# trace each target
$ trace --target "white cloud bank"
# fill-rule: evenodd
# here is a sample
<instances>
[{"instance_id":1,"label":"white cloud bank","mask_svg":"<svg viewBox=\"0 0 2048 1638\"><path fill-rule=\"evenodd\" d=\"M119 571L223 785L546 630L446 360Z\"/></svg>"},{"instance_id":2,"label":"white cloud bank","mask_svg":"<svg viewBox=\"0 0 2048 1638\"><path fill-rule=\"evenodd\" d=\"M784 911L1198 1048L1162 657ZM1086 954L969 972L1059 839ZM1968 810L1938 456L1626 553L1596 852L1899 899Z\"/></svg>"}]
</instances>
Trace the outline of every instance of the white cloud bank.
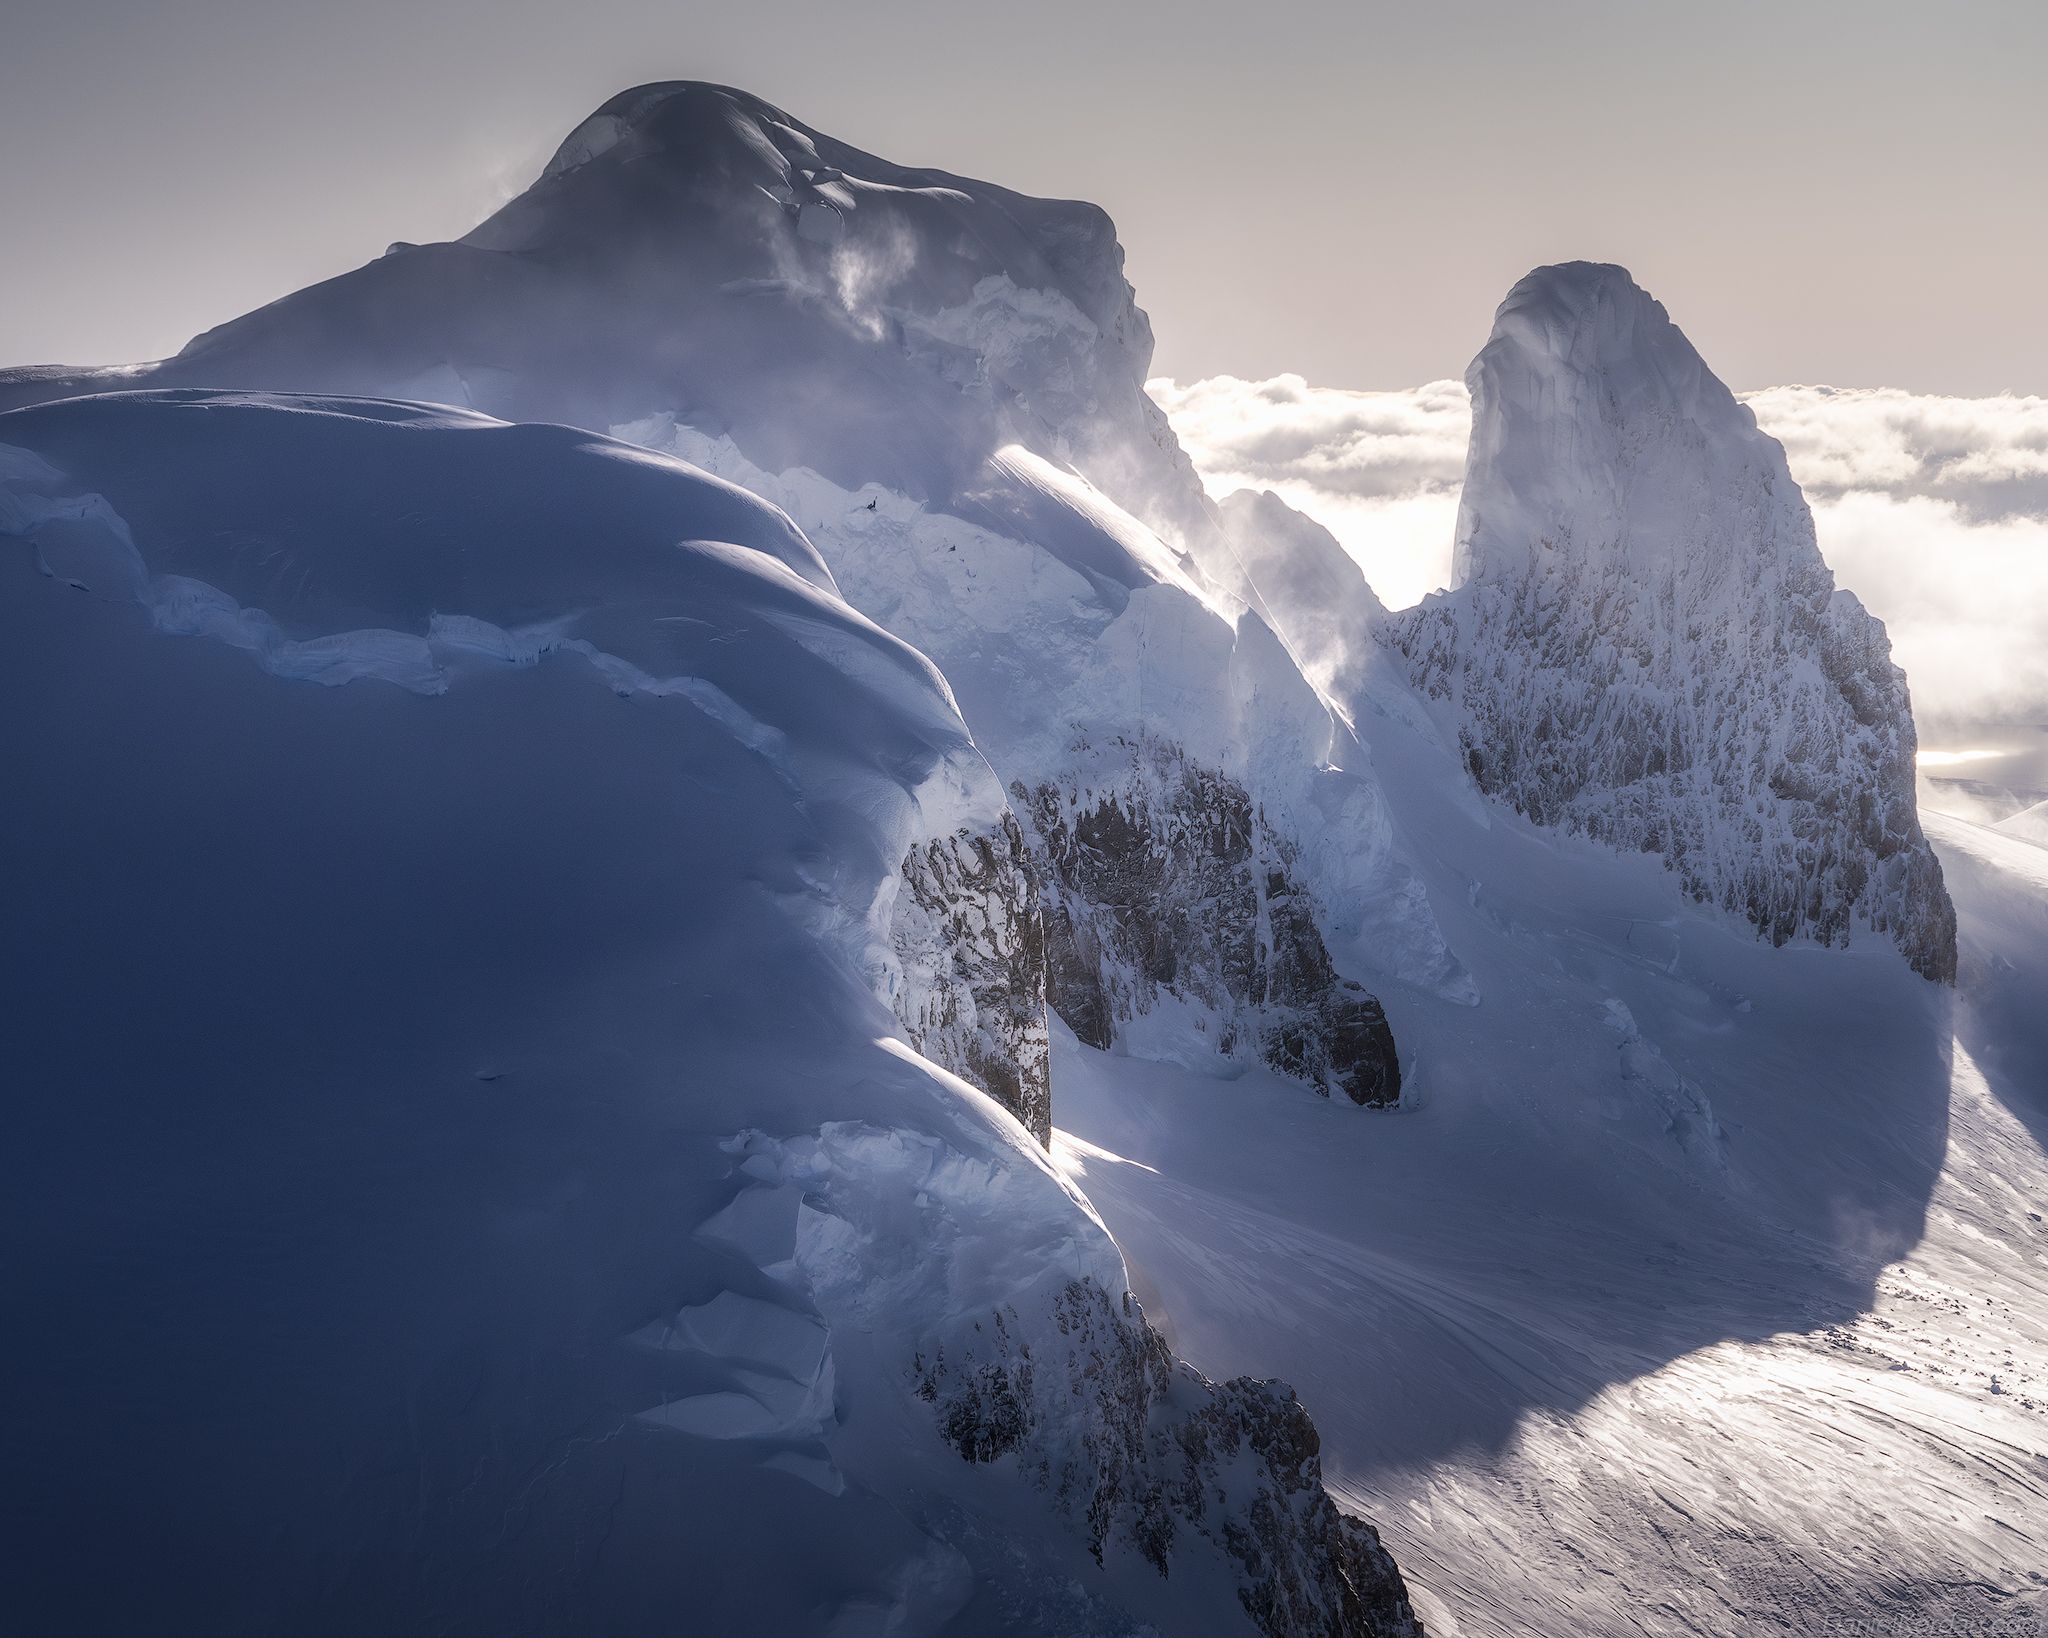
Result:
<instances>
[{"instance_id":1,"label":"white cloud bank","mask_svg":"<svg viewBox=\"0 0 2048 1638\"><path fill-rule=\"evenodd\" d=\"M1405 391L1369 392L1313 387L1297 374L1254 382L1221 375L1182 386L1170 379L1153 380L1147 390L1165 410L1209 491L1219 498L1239 488L1268 489L1328 527L1360 563L1375 591L1391 607L1407 607L1446 581L1470 422L1469 398L1463 383L1443 380Z\"/></svg>"},{"instance_id":2,"label":"white cloud bank","mask_svg":"<svg viewBox=\"0 0 2048 1638\"><path fill-rule=\"evenodd\" d=\"M1784 387L1743 395L1764 429L1780 439L1814 510L1819 543L1836 576L1885 621L1923 723L2048 721L2048 398L2007 396L1973 399L1921 396L1890 389ZM1268 488L1336 533L1389 606L1406 607L1448 579L1470 406L1462 383L1441 381L1405 391L1366 392L1314 387L1297 375L1253 382L1225 376L1184 384L1161 378L1149 384L1213 495Z\"/></svg>"}]
</instances>

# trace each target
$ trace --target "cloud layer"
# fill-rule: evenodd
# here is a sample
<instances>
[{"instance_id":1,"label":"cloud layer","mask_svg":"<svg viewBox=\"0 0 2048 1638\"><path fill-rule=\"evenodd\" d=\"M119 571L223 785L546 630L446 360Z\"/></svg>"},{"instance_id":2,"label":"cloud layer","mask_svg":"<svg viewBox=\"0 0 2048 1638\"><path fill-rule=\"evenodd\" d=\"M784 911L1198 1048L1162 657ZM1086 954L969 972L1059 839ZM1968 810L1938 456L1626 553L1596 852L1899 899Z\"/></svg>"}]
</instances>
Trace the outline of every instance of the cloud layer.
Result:
<instances>
[{"instance_id":1,"label":"cloud layer","mask_svg":"<svg viewBox=\"0 0 2048 1638\"><path fill-rule=\"evenodd\" d=\"M1837 578L1886 621L1924 723L2048 721L2048 398L2007 396L1973 399L1915 395L1895 390L1793 386L1743 395L1764 429L1779 438L1814 510L1819 543ZM1314 387L1297 375L1262 381L1217 377L1186 384L1162 379L1149 383L1211 491L1219 497L1240 488L1270 489L1333 530L1389 606L1409 606L1448 578L1470 408L1464 385L1444 380L1406 391L1366 392Z\"/></svg>"},{"instance_id":2,"label":"cloud layer","mask_svg":"<svg viewBox=\"0 0 2048 1638\"><path fill-rule=\"evenodd\" d=\"M1470 419L1468 393L1461 382L1440 381L1406 391L1368 392L1314 387L1296 374L1255 382L1224 375L1182 385L1167 378L1151 381L1147 389L1167 413L1208 489L1219 498L1239 488L1269 489L1327 526L1359 561L1375 591L1392 607L1408 607L1447 578Z\"/></svg>"}]
</instances>

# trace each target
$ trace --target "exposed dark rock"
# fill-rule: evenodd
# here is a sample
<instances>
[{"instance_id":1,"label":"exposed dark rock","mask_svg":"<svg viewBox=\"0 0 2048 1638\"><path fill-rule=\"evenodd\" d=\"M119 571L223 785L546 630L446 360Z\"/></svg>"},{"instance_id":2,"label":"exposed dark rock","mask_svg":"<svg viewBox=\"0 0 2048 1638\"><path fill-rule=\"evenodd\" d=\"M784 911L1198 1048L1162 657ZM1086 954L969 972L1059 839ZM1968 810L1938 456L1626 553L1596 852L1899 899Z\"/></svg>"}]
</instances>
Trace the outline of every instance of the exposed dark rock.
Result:
<instances>
[{"instance_id":1,"label":"exposed dark rock","mask_svg":"<svg viewBox=\"0 0 2048 1638\"><path fill-rule=\"evenodd\" d=\"M915 1392L936 1409L944 1438L968 1461L1014 1460L1081 1529L1098 1562L1121 1547L1169 1575L1180 1534L1189 1530L1215 1544L1238 1569L1240 1602L1261 1631L1276 1638L1305 1634L1415 1638L1421 1633L1399 1571L1370 1524L1339 1511L1322 1483L1319 1436L1288 1386L1244 1377L1216 1385L1174 1358L1128 1294L1119 1301L1092 1281L1074 1280L1052 1303L1054 1326L1028 1326L1009 1308L912 1363ZM1033 1350L1020 1340L1027 1333L1058 1338Z\"/></svg>"},{"instance_id":2,"label":"exposed dark rock","mask_svg":"<svg viewBox=\"0 0 2048 1638\"><path fill-rule=\"evenodd\" d=\"M1378 1000L1336 971L1317 921L1317 905L1296 871L1293 846L1270 826L1242 782L1191 762L1176 747L1150 740L1133 745L1130 776L1109 787L1082 789L1055 783L1012 787L1013 799L1032 825L1044 855L1049 1003L1085 1043L1106 1049L1126 1024L1169 995L1209 1010L1218 1019L1218 1051L1257 1058L1281 1073L1370 1106L1397 1102L1401 1081L1394 1041Z\"/></svg>"},{"instance_id":3,"label":"exposed dark rock","mask_svg":"<svg viewBox=\"0 0 2048 1638\"><path fill-rule=\"evenodd\" d=\"M1051 1141L1051 1104L1046 1006L1046 942L1038 881L1017 820L1007 812L996 829L967 829L913 846L901 865L902 887L891 931L904 976L891 1000L912 1041L925 1056L988 1092L1021 1120L1043 1144Z\"/></svg>"}]
</instances>

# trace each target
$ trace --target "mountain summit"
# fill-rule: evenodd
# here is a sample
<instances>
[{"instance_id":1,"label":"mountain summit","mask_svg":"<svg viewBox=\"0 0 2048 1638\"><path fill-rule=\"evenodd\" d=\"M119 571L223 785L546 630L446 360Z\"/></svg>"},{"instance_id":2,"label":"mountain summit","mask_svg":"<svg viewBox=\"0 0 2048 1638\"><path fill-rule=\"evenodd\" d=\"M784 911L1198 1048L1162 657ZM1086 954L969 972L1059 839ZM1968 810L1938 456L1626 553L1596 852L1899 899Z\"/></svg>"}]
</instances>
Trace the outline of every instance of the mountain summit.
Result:
<instances>
[{"instance_id":1,"label":"mountain summit","mask_svg":"<svg viewBox=\"0 0 2048 1638\"><path fill-rule=\"evenodd\" d=\"M1122 274L1122 253L1108 215L1089 203L1039 199L941 171L905 168L836 140L746 92L691 81L639 86L611 99L573 130L534 184L453 243L394 244L381 258L212 329L146 373L151 384L373 393L461 405L510 419L550 419L599 428L664 413L737 440L768 471L803 465L851 487L868 480L943 502L1004 443L1091 442L1090 426L1157 413L1142 394L1153 338ZM46 384L0 381L0 404L50 396Z\"/></svg>"},{"instance_id":2,"label":"mountain summit","mask_svg":"<svg viewBox=\"0 0 2048 1638\"><path fill-rule=\"evenodd\" d=\"M1777 944L1799 936L1841 945L1860 927L1888 935L1923 975L1947 982L1956 972L1955 918L1914 806L1915 734L1904 675L1892 662L1884 626L1834 581L1816 546L1811 516L1776 441L1762 433L1658 304L1617 266L1577 263L1538 269L1513 287L1467 377L1475 414L1456 543L1454 591L1429 599L1394 629L1423 692L1450 707L1466 766L1480 787L1538 822L1664 857L1693 897L1744 918Z\"/></svg>"}]
</instances>

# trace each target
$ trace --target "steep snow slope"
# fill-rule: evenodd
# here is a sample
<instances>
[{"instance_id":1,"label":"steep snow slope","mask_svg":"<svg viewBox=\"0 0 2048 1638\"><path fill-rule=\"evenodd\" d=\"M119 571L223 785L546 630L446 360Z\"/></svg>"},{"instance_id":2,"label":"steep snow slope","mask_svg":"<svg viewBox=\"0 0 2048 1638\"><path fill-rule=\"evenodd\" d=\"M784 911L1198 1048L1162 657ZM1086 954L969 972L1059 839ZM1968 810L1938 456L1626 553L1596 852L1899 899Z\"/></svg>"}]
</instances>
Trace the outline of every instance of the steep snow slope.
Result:
<instances>
[{"instance_id":1,"label":"steep snow slope","mask_svg":"<svg viewBox=\"0 0 2048 1638\"><path fill-rule=\"evenodd\" d=\"M3 1601L22 1630L928 1633L1413 1631L1392 1563L1321 1489L1314 1430L1284 1387L1203 1381L1171 1358L1129 1299L1117 1249L1010 1113L911 1052L882 997L907 984L897 864L966 825L999 825L1002 800L929 662L846 607L806 539L772 508L678 463L582 433L394 403L171 392L79 399L0 416L7 853L16 865L4 938L9 1337L4 1380L11 1508ZM917 950L937 963L954 948L921 900ZM992 896L978 879L952 905L972 920ZM987 915L966 929L976 956L1002 928Z\"/></svg>"},{"instance_id":2,"label":"steep snow slope","mask_svg":"<svg viewBox=\"0 0 2048 1638\"><path fill-rule=\"evenodd\" d=\"M1891 663L1883 626L1833 580L1814 543L1811 519L1778 446L1710 372L1664 311L1618 267L1576 263L1534 271L1511 291L1469 376L1474 418L1450 593L1430 598L1390 629L1421 689L1443 705L1475 782L1537 821L1664 857L1691 895L1747 919L1776 944L1798 936L1841 945L1859 928L1886 934L1927 977L1954 976L1954 916L1915 812L1914 735L1903 674Z\"/></svg>"},{"instance_id":3,"label":"steep snow slope","mask_svg":"<svg viewBox=\"0 0 2048 1638\"><path fill-rule=\"evenodd\" d=\"M612 539L581 547L573 563L581 585L602 567L615 580L652 563L673 578L673 542L699 534L771 554L792 582L773 620L799 643L819 619L813 604L837 591L820 557L788 520L739 489L699 475L679 508L676 463L560 428L504 426L479 416L363 403L324 415L317 434L296 438L267 429L298 426L267 400L185 393L117 396L46 408L35 421L39 443L62 468L71 449L182 475L114 503L68 496L63 475L28 465L11 474L21 487L26 520L55 526L53 573L146 605L159 628L208 634L256 654L269 671L328 682L373 675L428 694L447 688L446 655L474 650L524 664L553 651L582 655L616 689L687 696L768 750L775 740L720 693L720 647L676 680L611 644L604 622L619 617L555 604L546 589L565 583L565 567L545 560L527 571L544 578L497 624L465 600L499 595L476 581L488 564L436 580L425 561L402 558L403 542L468 537L582 541L595 507L614 520ZM971 747L955 745L918 794L919 829L903 865L910 894L883 897L856 953L929 1055L987 1088L1043 1137L1048 1129L1041 929L1031 870L1001 791ZM322 552L385 565L417 631L294 636L278 600L288 598L304 620L343 629L363 611L335 591ZM562 460L550 487L504 486L501 473L522 448ZM122 543L129 524L150 530L170 570L151 580ZM183 569L212 550L229 553L235 586ZM941 692L928 664L893 642L876 645ZM833 674L823 665L790 670L787 685L798 689ZM260 438L266 464L251 470L246 444ZM383 487L353 488L355 473L382 474ZM117 456L107 455L108 428L118 429ZM467 436L405 436L420 429Z\"/></svg>"},{"instance_id":4,"label":"steep snow slope","mask_svg":"<svg viewBox=\"0 0 2048 1638\"><path fill-rule=\"evenodd\" d=\"M1369 663L1388 613L1351 558L1331 533L1269 491L1241 490L1229 496L1219 507L1220 518L1247 578L1258 588L1261 604L1319 689L1343 710L1355 704L1367 686Z\"/></svg>"},{"instance_id":5,"label":"steep snow slope","mask_svg":"<svg viewBox=\"0 0 2048 1638\"><path fill-rule=\"evenodd\" d=\"M457 244L410 247L215 330L129 381L368 392L437 399L615 431L715 469L791 510L826 554L849 601L937 659L1014 801L1043 884L1057 1007L1088 1039L1231 1069L1259 1061L1366 1103L1399 1095L1399 1051L1366 979L1470 996L1385 822L1369 761L1255 614L1259 601L1161 415L1142 390L1152 343L1107 216L1091 205L1045 200L863 154L738 91L678 82L625 92L579 127L533 187ZM43 371L0 378L0 403L66 390Z\"/></svg>"},{"instance_id":6,"label":"steep snow slope","mask_svg":"<svg viewBox=\"0 0 2048 1638\"><path fill-rule=\"evenodd\" d=\"M2048 1165L2048 1045L2038 1001L2048 980L2048 881L2027 844L1954 821L1929 819L1962 914L1959 989L1927 985L1883 944L1769 946L1706 909L1679 909L1662 869L1471 801L1455 751L1426 720L1375 716L1368 726L1399 825L1420 843L1428 888L1486 995L1476 1011L1413 1000L1402 1013L1413 1106L1401 1120L1348 1124L1299 1096L1251 1103L1166 1067L1115 1063L1063 1037L1054 1044L1060 1156L1116 1233L1151 1316L1206 1370L1278 1369L1320 1408L1331 1481L1379 1518L1432 1632L1495 1637L1849 1631L2031 1632L2048 1611Z\"/></svg>"}]
</instances>

